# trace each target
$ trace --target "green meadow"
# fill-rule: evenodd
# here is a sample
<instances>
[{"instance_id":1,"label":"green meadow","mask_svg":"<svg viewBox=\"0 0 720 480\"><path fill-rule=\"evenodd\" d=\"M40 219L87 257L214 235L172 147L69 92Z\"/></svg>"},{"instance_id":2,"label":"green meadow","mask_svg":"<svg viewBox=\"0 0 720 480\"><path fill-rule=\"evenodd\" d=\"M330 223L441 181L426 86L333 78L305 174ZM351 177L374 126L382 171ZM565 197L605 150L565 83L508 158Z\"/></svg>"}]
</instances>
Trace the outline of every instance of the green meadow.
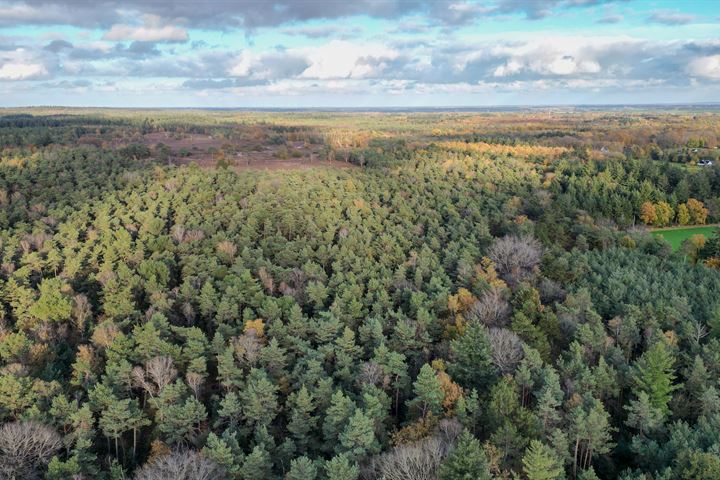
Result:
<instances>
[{"instance_id":1,"label":"green meadow","mask_svg":"<svg viewBox=\"0 0 720 480\"><path fill-rule=\"evenodd\" d=\"M719 227L715 225L713 226L700 226L681 228L658 229L652 232L654 235L661 236L668 242L669 242L674 250L678 250L684 241L694 235L699 234L705 235L707 237L713 236Z\"/></svg>"}]
</instances>

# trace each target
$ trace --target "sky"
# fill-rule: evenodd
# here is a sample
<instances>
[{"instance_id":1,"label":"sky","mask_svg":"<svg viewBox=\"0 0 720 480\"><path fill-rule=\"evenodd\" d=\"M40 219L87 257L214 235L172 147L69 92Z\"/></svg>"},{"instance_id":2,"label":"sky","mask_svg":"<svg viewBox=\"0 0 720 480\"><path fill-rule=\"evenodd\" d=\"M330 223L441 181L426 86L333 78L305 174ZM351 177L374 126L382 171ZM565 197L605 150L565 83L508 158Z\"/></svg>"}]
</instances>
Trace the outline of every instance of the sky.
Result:
<instances>
[{"instance_id":1,"label":"sky","mask_svg":"<svg viewBox=\"0 0 720 480\"><path fill-rule=\"evenodd\" d=\"M352 107L414 107L597 104L659 104L720 102L720 0L218 0L72 0L0 0L0 107L46 105L128 107L232 107L261 108Z\"/></svg>"}]
</instances>

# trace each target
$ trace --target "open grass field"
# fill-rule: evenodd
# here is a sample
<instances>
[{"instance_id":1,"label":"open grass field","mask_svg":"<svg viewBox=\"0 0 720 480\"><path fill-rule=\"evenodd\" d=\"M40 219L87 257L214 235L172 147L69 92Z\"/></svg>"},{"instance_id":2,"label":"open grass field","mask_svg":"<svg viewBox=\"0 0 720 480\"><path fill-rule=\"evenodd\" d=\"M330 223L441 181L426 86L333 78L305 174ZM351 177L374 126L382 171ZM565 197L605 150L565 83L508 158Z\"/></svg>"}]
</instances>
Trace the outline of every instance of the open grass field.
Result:
<instances>
[{"instance_id":1,"label":"open grass field","mask_svg":"<svg viewBox=\"0 0 720 480\"><path fill-rule=\"evenodd\" d=\"M657 236L661 236L672 245L673 250L678 250L684 241L694 235L699 234L705 235L707 237L714 235L718 228L718 225L714 225L710 226L706 225L705 226L701 226L678 228L670 228L654 230L652 233Z\"/></svg>"}]
</instances>

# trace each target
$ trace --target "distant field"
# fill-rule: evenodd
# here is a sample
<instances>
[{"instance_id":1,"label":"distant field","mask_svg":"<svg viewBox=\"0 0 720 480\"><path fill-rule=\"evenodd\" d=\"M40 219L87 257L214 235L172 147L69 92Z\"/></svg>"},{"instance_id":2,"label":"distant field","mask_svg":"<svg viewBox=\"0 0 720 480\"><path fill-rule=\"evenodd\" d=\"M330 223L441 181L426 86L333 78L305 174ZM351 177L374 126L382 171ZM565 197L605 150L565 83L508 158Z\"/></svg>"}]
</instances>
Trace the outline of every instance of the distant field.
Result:
<instances>
[{"instance_id":1,"label":"distant field","mask_svg":"<svg viewBox=\"0 0 720 480\"><path fill-rule=\"evenodd\" d=\"M701 234L707 237L713 236L718 228L717 224L710 226L704 226L680 228L659 229L652 232L655 235L664 237L671 245L674 251L675 250L679 249L684 240L696 234Z\"/></svg>"}]
</instances>

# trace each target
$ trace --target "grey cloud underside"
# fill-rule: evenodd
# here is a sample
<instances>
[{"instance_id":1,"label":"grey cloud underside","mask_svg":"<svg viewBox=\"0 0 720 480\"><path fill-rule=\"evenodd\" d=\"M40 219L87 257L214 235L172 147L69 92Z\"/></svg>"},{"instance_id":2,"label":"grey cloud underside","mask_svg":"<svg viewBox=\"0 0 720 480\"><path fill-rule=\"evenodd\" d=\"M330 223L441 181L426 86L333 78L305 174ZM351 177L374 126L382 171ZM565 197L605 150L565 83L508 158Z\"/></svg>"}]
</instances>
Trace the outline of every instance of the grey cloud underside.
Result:
<instances>
[{"instance_id":1,"label":"grey cloud underside","mask_svg":"<svg viewBox=\"0 0 720 480\"><path fill-rule=\"evenodd\" d=\"M401 81L407 84L466 84L491 83L501 85L517 82L586 80L623 81L655 80L668 85L686 86L690 81L687 72L687 64L694 59L720 55L720 41L647 41L618 39L597 43L590 41L568 48L563 41L547 44L540 42L498 42L469 45L461 42L439 46L431 43L394 44L394 55L370 55L358 57L356 63L366 75L355 78L372 82L385 81ZM133 42L129 44L117 44L108 51L74 45L60 39L49 43L33 54L58 79L81 75L88 77L165 78L184 80L184 88L200 90L258 86L286 80L314 81L308 74L313 61L313 54L288 48L252 56L247 65L237 69L243 52L207 50L187 54L167 55L153 42ZM62 66L67 61L74 61L76 70L67 73ZM420 55L428 59L423 62L419 60ZM350 79L349 75L337 79Z\"/></svg>"},{"instance_id":2,"label":"grey cloud underside","mask_svg":"<svg viewBox=\"0 0 720 480\"><path fill-rule=\"evenodd\" d=\"M692 15L669 11L656 11L648 19L650 22L673 26L674 25L683 25L691 23L695 21L696 17Z\"/></svg>"},{"instance_id":3,"label":"grey cloud underside","mask_svg":"<svg viewBox=\"0 0 720 480\"><path fill-rule=\"evenodd\" d=\"M624 19L621 15L611 14L603 17L599 19L596 23L605 24L615 24L620 22Z\"/></svg>"},{"instance_id":4,"label":"grey cloud underside","mask_svg":"<svg viewBox=\"0 0 720 480\"><path fill-rule=\"evenodd\" d=\"M361 33L361 29L354 27L346 27L335 25L325 25L327 26L306 27L292 27L283 29L282 32L288 35L304 36L310 38L326 38L330 37L342 39L351 38Z\"/></svg>"},{"instance_id":5,"label":"grey cloud underside","mask_svg":"<svg viewBox=\"0 0 720 480\"><path fill-rule=\"evenodd\" d=\"M449 25L463 24L488 15L519 13L531 19L543 18L558 9L582 7L624 0L381 0L357 0L349 1L327 0L281 0L269 1L247 0L209 0L201 2L189 0L124 0L120 9L116 1L71 0L62 2L55 0L28 0L21 2L13 0L0 0L0 25L72 25L84 27L107 27L128 20L127 13L134 19L139 14L152 14L168 22L178 23L191 27L219 29L271 27L296 22L318 19L338 19L362 15L378 18L398 19L415 14L426 14L432 21Z\"/></svg>"}]
</instances>

